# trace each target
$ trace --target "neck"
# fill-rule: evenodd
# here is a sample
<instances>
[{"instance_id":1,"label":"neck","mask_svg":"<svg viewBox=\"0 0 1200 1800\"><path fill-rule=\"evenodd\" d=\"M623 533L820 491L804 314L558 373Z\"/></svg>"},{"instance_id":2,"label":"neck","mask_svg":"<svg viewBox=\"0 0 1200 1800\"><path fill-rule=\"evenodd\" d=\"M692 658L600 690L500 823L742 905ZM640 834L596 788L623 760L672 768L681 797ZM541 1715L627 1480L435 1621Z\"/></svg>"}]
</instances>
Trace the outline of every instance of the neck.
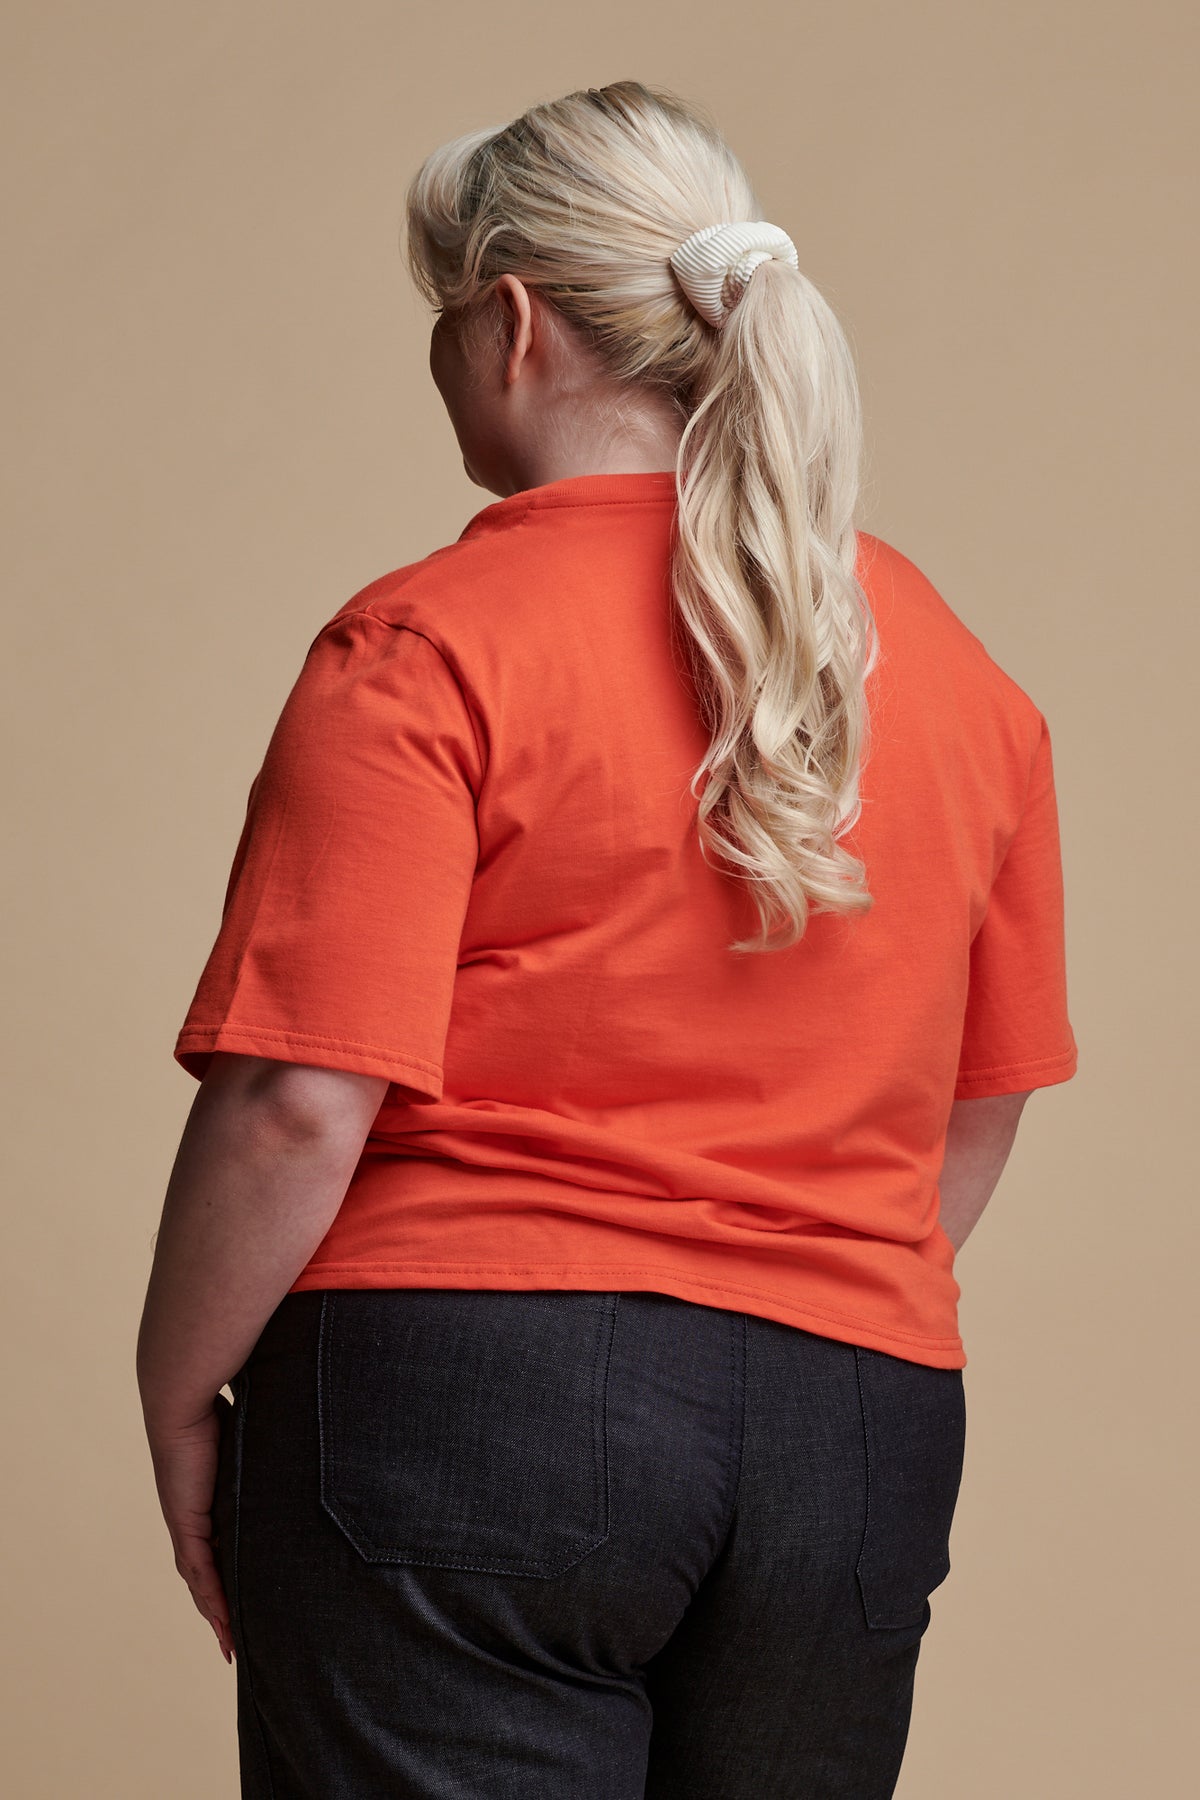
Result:
<instances>
[{"instance_id":1,"label":"neck","mask_svg":"<svg viewBox=\"0 0 1200 1800\"><path fill-rule=\"evenodd\" d=\"M675 470L683 427L678 412L672 407L668 415L652 414L632 423L632 429L602 437L581 435L553 444L529 445L507 459L502 472L504 485L493 489L502 496L570 478L592 474L642 473Z\"/></svg>"}]
</instances>

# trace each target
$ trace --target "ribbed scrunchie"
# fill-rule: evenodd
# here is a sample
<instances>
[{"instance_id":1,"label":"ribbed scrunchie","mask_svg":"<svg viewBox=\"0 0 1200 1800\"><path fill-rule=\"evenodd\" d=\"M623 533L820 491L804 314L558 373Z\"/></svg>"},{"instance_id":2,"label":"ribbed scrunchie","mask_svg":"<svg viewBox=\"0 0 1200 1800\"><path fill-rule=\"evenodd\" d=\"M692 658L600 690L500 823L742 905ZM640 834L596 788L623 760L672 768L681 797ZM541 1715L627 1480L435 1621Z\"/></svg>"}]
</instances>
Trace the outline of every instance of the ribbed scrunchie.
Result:
<instances>
[{"instance_id":1,"label":"ribbed scrunchie","mask_svg":"<svg viewBox=\"0 0 1200 1800\"><path fill-rule=\"evenodd\" d=\"M670 256L670 263L696 311L717 329L722 328L732 308L737 304L755 268L762 262L775 257L799 268L795 243L784 230L766 221L722 223L701 228L684 240Z\"/></svg>"}]
</instances>

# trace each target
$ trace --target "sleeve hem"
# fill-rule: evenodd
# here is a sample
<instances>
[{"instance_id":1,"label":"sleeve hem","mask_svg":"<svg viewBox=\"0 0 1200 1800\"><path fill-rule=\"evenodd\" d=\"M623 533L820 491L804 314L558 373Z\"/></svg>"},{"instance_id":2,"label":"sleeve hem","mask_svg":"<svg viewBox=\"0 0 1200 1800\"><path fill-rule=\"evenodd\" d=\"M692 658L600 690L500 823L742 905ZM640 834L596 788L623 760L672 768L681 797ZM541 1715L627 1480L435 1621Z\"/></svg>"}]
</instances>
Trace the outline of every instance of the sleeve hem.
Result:
<instances>
[{"instance_id":1,"label":"sleeve hem","mask_svg":"<svg viewBox=\"0 0 1200 1800\"><path fill-rule=\"evenodd\" d=\"M382 1077L436 1100L442 1099L444 1074L441 1065L416 1057L342 1039L281 1031L271 1028L223 1024L217 1028L189 1027L180 1032L173 1051L174 1059L193 1077L202 1080L214 1052L219 1050Z\"/></svg>"},{"instance_id":2,"label":"sleeve hem","mask_svg":"<svg viewBox=\"0 0 1200 1800\"><path fill-rule=\"evenodd\" d=\"M1077 1046L1051 1056L1025 1060L959 1073L954 1088L954 1099L980 1097L1027 1091L1064 1082L1076 1073L1078 1065Z\"/></svg>"}]
</instances>

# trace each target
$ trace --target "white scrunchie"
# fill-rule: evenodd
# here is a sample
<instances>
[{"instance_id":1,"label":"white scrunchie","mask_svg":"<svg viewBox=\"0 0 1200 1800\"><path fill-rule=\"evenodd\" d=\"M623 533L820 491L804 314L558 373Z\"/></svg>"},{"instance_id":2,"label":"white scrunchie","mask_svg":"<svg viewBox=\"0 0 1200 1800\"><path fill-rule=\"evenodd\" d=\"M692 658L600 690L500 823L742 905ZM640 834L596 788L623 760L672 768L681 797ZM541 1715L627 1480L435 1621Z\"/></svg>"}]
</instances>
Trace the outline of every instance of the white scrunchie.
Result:
<instances>
[{"instance_id":1,"label":"white scrunchie","mask_svg":"<svg viewBox=\"0 0 1200 1800\"><path fill-rule=\"evenodd\" d=\"M762 262L775 257L799 268L795 244L784 230L766 221L732 222L704 227L685 239L670 257L670 263L696 311L719 330L741 296L755 268Z\"/></svg>"}]
</instances>

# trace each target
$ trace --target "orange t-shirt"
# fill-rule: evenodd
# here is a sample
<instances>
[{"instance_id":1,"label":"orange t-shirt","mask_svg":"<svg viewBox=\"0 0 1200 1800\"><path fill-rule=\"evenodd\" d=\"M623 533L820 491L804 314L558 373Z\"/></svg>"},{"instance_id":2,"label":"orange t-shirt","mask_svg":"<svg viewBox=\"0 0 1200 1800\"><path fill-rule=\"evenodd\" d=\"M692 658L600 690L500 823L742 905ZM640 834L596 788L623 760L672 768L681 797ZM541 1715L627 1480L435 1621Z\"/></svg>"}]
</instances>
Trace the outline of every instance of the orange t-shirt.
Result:
<instances>
[{"instance_id":1,"label":"orange t-shirt","mask_svg":"<svg viewBox=\"0 0 1200 1800\"><path fill-rule=\"evenodd\" d=\"M804 939L786 950L737 956L726 945L758 927L748 888L702 858L688 783L708 747L693 691L672 644L668 566L676 505L672 473L568 477L485 505L453 543L375 581L351 598L315 637L252 786L217 937L174 1049L177 1061L199 1079L215 1049L386 1076L390 1085L336 1219L292 1288L642 1289L751 1313L937 1367L964 1367L951 1243L938 1223L939 1177L952 1099L1047 1087L1074 1074L1078 1056L1066 1006L1062 872L1050 740L1045 718L911 562L880 539L860 533L859 574L876 614L881 656L867 683L873 726L859 821L843 841L864 860L875 905L865 915L812 915Z\"/></svg>"}]
</instances>

